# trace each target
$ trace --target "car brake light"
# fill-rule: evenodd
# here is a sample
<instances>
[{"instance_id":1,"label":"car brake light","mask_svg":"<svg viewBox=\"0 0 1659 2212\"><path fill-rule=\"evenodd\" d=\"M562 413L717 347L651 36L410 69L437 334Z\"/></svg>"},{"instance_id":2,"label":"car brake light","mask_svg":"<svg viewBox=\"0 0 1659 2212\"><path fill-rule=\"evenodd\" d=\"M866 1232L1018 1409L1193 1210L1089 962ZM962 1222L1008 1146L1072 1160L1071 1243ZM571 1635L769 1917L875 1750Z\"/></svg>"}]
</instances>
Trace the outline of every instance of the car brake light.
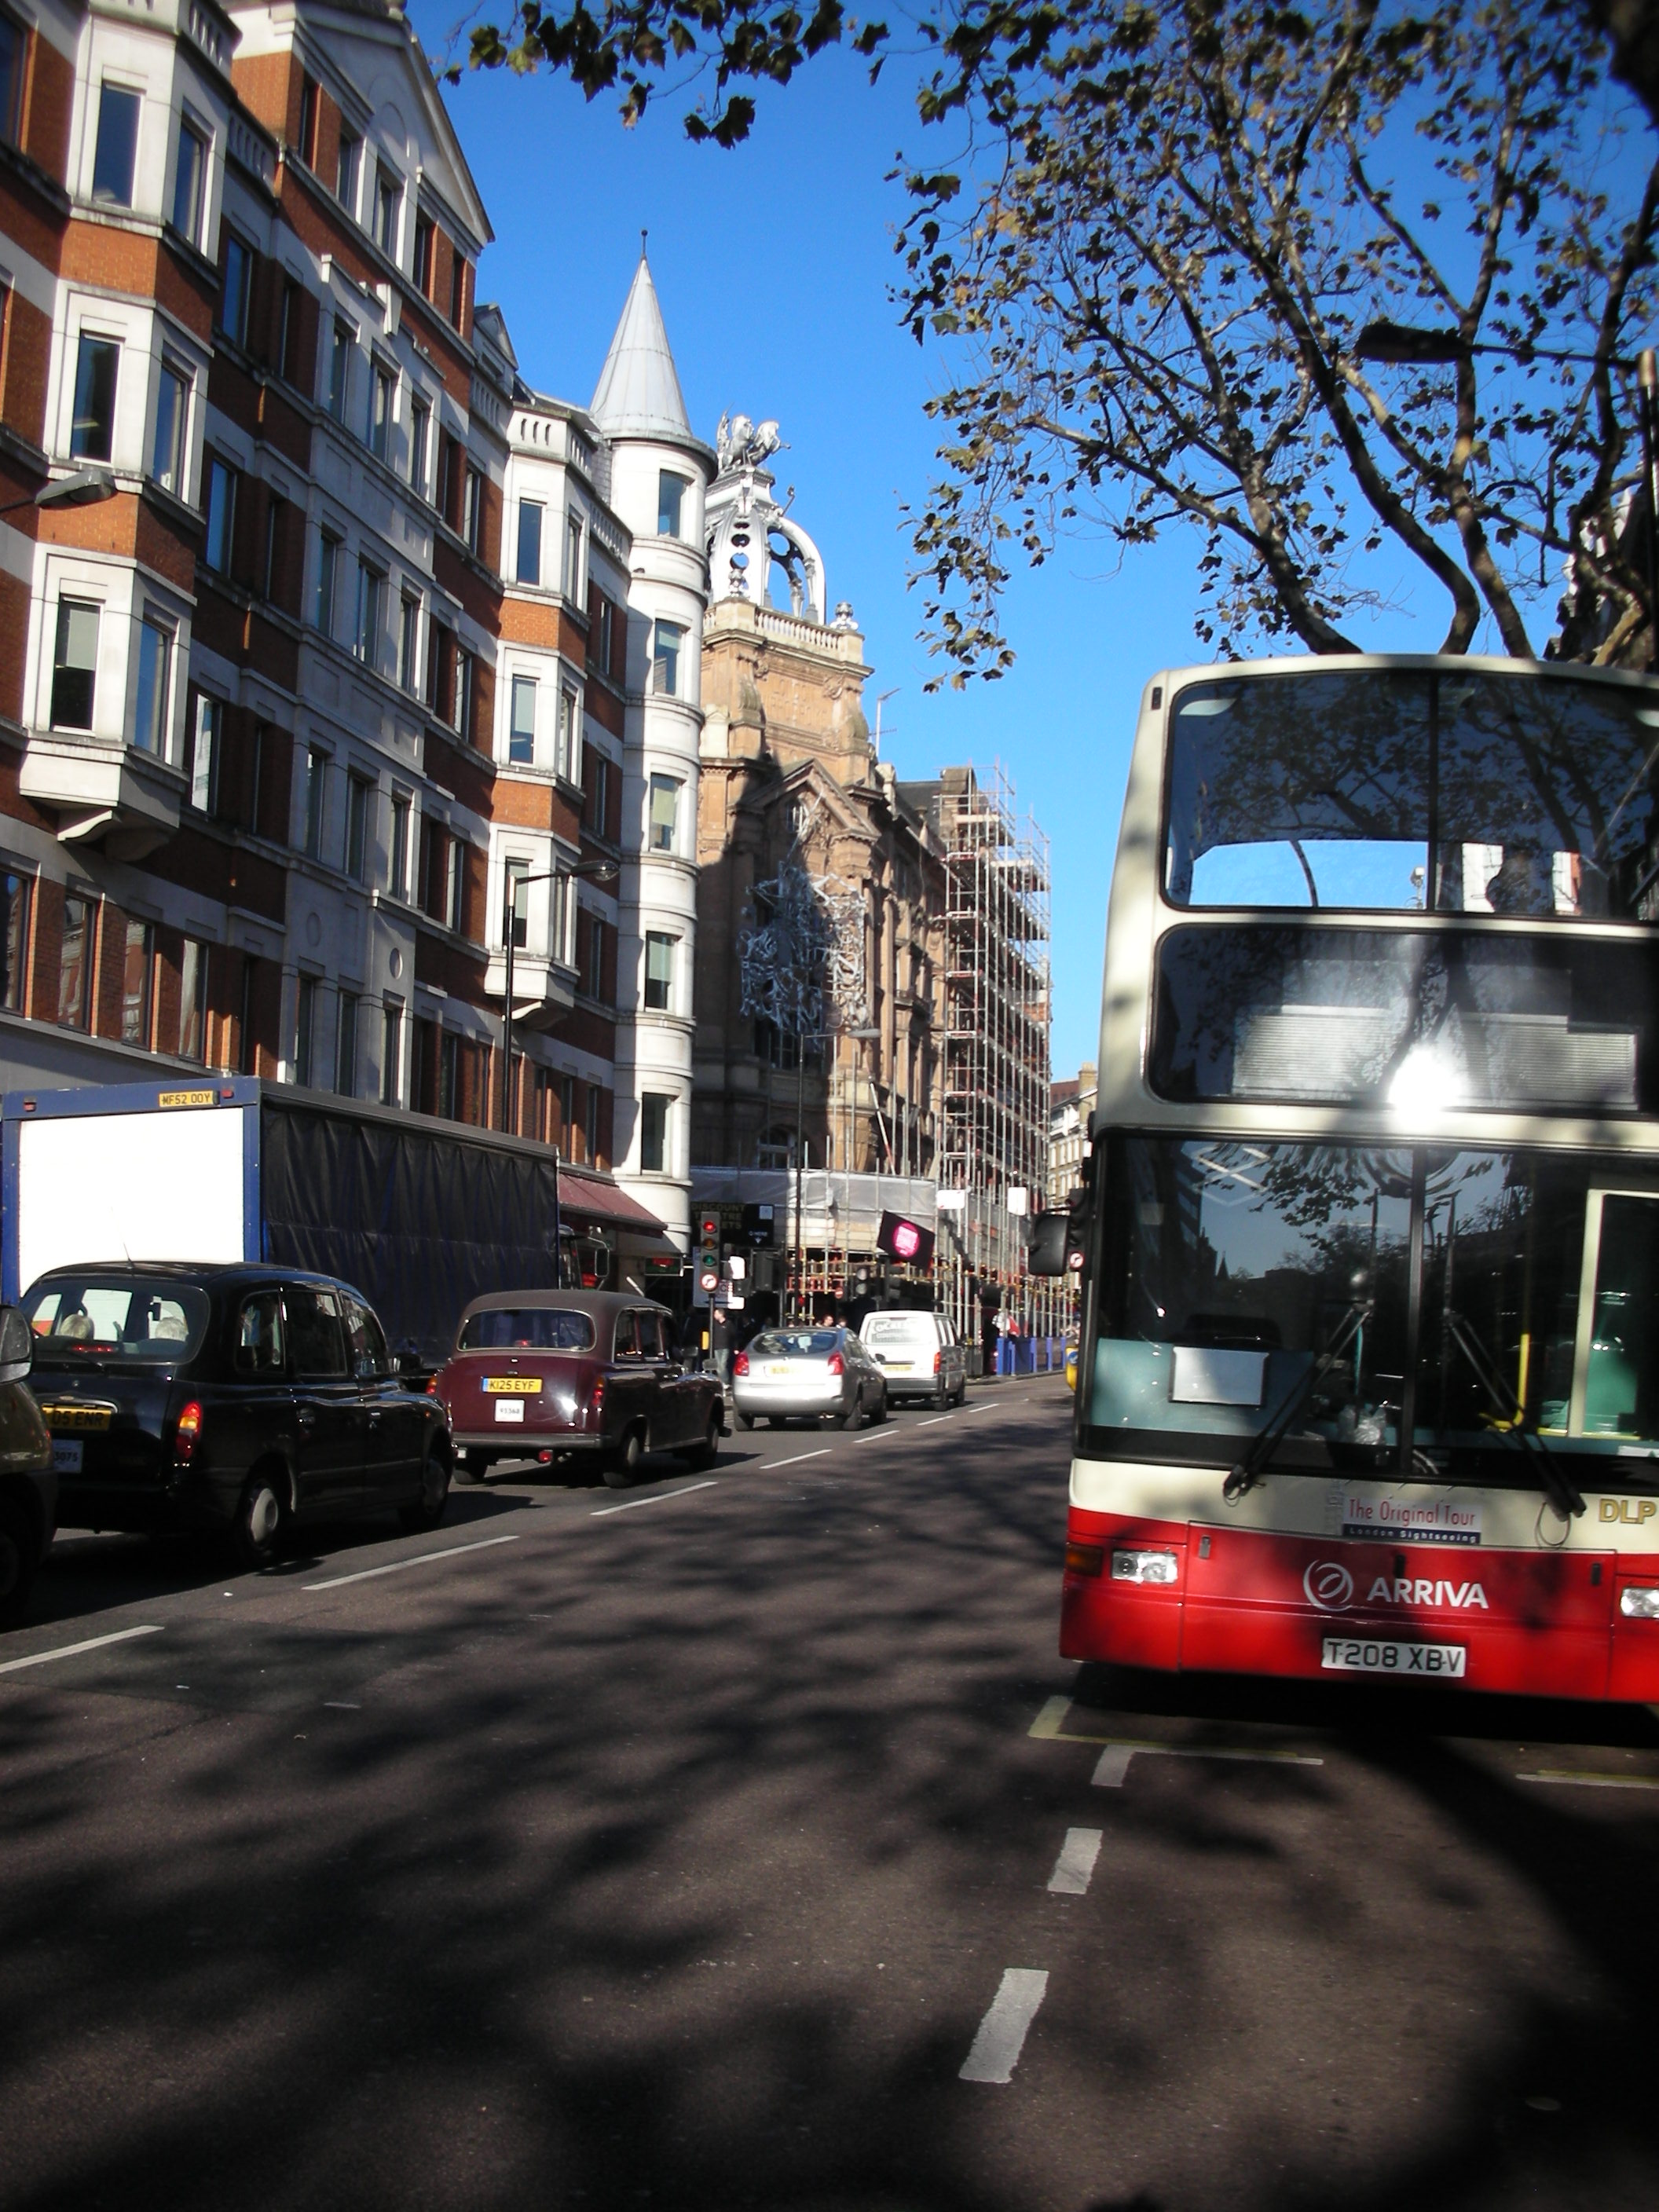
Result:
<instances>
[{"instance_id":1,"label":"car brake light","mask_svg":"<svg viewBox=\"0 0 1659 2212\"><path fill-rule=\"evenodd\" d=\"M732 1373L734 1376L746 1376L750 1371L749 1358L746 1351L740 1350L736 1353L732 1364Z\"/></svg>"},{"instance_id":2,"label":"car brake light","mask_svg":"<svg viewBox=\"0 0 1659 2212\"><path fill-rule=\"evenodd\" d=\"M203 1410L199 1401L191 1401L180 1411L176 1423L174 1455L177 1463L187 1466L193 1462L202 1425Z\"/></svg>"},{"instance_id":3,"label":"car brake light","mask_svg":"<svg viewBox=\"0 0 1659 2212\"><path fill-rule=\"evenodd\" d=\"M425 1395L430 1397L437 1396L438 1375L434 1371L425 1387Z\"/></svg>"},{"instance_id":4,"label":"car brake light","mask_svg":"<svg viewBox=\"0 0 1659 2212\"><path fill-rule=\"evenodd\" d=\"M590 1403L592 1413L596 1419L602 1413L605 1390L605 1378L602 1375L594 1381Z\"/></svg>"},{"instance_id":5,"label":"car brake light","mask_svg":"<svg viewBox=\"0 0 1659 2212\"><path fill-rule=\"evenodd\" d=\"M936 1375L940 1371L940 1354L937 1348L933 1355L932 1371Z\"/></svg>"},{"instance_id":6,"label":"car brake light","mask_svg":"<svg viewBox=\"0 0 1659 2212\"><path fill-rule=\"evenodd\" d=\"M830 1354L827 1362L827 1371L832 1376L841 1376L844 1371L844 1362L839 1352Z\"/></svg>"}]
</instances>

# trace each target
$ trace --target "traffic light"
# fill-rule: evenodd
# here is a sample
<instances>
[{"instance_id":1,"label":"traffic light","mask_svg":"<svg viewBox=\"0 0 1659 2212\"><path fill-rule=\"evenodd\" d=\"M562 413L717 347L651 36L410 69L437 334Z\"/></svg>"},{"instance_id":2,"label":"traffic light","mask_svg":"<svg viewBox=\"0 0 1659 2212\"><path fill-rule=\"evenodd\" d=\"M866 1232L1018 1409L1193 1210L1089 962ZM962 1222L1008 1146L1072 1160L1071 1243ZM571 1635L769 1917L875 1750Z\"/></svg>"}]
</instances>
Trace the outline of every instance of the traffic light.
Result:
<instances>
[{"instance_id":1,"label":"traffic light","mask_svg":"<svg viewBox=\"0 0 1659 2212\"><path fill-rule=\"evenodd\" d=\"M718 1286L720 1271L720 1219L718 1212L705 1211L699 1215L699 1234L698 1286L705 1292L713 1292Z\"/></svg>"}]
</instances>

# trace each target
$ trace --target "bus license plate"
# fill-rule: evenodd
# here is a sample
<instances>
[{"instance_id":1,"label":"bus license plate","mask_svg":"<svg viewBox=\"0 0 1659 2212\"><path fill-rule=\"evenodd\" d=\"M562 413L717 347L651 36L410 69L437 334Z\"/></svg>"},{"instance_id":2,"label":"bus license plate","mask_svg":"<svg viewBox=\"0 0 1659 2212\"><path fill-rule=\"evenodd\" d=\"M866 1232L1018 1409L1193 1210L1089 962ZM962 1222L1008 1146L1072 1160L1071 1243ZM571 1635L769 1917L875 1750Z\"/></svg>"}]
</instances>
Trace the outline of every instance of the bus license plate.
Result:
<instances>
[{"instance_id":1,"label":"bus license plate","mask_svg":"<svg viewBox=\"0 0 1659 2212\"><path fill-rule=\"evenodd\" d=\"M1327 1669L1407 1675L1421 1679L1462 1678L1466 1670L1467 1646L1408 1642L1382 1638L1327 1637L1323 1640L1322 1665Z\"/></svg>"}]
</instances>

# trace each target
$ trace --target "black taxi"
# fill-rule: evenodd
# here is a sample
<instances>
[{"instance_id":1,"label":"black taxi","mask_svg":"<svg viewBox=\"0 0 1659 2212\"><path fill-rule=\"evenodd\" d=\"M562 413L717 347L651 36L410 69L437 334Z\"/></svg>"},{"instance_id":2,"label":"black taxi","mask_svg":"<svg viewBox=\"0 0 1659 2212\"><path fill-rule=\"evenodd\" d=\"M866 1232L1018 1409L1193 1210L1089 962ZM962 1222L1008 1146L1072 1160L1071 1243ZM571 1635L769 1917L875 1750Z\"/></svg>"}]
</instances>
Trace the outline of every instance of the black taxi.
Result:
<instances>
[{"instance_id":1,"label":"black taxi","mask_svg":"<svg viewBox=\"0 0 1659 2212\"><path fill-rule=\"evenodd\" d=\"M119 1263L57 1269L32 1285L21 1304L33 1339L32 1386L52 1439L60 1525L100 1530L209 1529L224 1532L246 1565L267 1560L287 1525L393 1510L410 1529L434 1526L446 1510L453 1462L447 1426L436 1398L405 1385L376 1316L352 1286L319 1274L257 1266Z\"/></svg>"}]
</instances>

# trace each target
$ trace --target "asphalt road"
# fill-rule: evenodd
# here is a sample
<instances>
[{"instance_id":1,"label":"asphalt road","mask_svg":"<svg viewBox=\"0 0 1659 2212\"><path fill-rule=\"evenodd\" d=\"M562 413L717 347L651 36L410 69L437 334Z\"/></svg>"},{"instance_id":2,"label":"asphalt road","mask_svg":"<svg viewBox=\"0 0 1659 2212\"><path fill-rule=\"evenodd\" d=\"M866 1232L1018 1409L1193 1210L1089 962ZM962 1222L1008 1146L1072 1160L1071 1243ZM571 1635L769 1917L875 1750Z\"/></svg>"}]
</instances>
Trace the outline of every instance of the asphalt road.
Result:
<instances>
[{"instance_id":1,"label":"asphalt road","mask_svg":"<svg viewBox=\"0 0 1659 2212\"><path fill-rule=\"evenodd\" d=\"M47 1565L39 1617L0 1645L0 2206L135 2208L774 2208L785 2212L1174 2212L1653 2205L1659 2197L1659 2104L1653 2089L1659 1728L1650 1716L1346 1686L1290 1688L1082 1674L1054 1655L1069 1401L1048 1380L976 1391L956 1415L908 1414L862 1434L734 1435L711 1477L659 1462L632 1493L500 1475L422 1537L352 1528L261 1575L227 1576L211 1552L70 1534ZM35 1667L15 1662L118 1636Z\"/></svg>"}]
</instances>

